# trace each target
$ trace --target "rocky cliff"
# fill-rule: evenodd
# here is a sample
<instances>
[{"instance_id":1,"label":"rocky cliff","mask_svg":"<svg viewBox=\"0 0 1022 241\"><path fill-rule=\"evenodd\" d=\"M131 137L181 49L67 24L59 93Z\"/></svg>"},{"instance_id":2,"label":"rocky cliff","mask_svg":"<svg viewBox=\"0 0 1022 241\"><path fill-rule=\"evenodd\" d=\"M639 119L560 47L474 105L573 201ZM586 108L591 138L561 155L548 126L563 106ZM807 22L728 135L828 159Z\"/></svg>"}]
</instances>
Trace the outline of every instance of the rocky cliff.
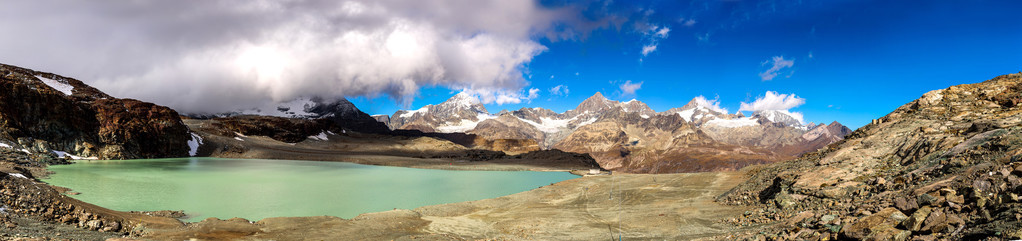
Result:
<instances>
[{"instance_id":1,"label":"rocky cliff","mask_svg":"<svg viewBox=\"0 0 1022 241\"><path fill-rule=\"evenodd\" d=\"M114 98L75 79L13 66L0 64L0 141L1 147L15 148L37 153L56 153L60 156L89 157L104 159L125 159L171 157L186 156L189 149L186 143L189 139L188 129L182 122L177 112L169 108L137 100Z\"/></svg>"},{"instance_id":2,"label":"rocky cliff","mask_svg":"<svg viewBox=\"0 0 1022 241\"><path fill-rule=\"evenodd\" d=\"M961 85L932 91L855 131L845 139L794 161L779 163L754 170L752 179L717 199L724 203L761 205L759 209L733 221L739 224L774 223L758 236L783 239L831 239L838 238L884 240L1001 240L1022 238L1022 150L1022 107L1018 106L1022 97L1022 74L1011 74L998 77L981 83Z\"/></svg>"}]
</instances>

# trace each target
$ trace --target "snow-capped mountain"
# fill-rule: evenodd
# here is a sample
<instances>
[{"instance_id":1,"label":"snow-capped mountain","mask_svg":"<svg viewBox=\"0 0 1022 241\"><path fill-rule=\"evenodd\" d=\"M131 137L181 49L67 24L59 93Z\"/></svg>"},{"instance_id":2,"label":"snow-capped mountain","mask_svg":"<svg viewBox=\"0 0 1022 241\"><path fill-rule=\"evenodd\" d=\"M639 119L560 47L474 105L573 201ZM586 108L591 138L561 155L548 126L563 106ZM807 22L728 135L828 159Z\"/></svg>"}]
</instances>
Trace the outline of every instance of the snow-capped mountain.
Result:
<instances>
[{"instance_id":1,"label":"snow-capped mountain","mask_svg":"<svg viewBox=\"0 0 1022 241\"><path fill-rule=\"evenodd\" d=\"M354 131L369 133L376 133L388 131L388 128L373 117L359 110L356 106L346 99L342 98L336 99L329 99L317 97L301 97L290 101L275 103L271 103L261 107L245 109L230 112L211 114L188 114L189 117L202 119L217 118L224 118L238 116L267 116L302 119L325 119L330 120L343 129Z\"/></svg>"},{"instance_id":2,"label":"snow-capped mountain","mask_svg":"<svg viewBox=\"0 0 1022 241\"><path fill-rule=\"evenodd\" d=\"M388 126L395 129L412 129L427 132L439 132L443 133L466 132L475 128L481 121L496 118L496 116L490 114L477 98L465 93L459 93L442 103L435 105L427 105L419 109L410 111L401 110L397 112L389 118Z\"/></svg>"},{"instance_id":3,"label":"snow-capped mountain","mask_svg":"<svg viewBox=\"0 0 1022 241\"><path fill-rule=\"evenodd\" d=\"M802 136L817 126L802 125L802 115L785 111L760 111L747 118L740 112L730 114L713 101L700 97L694 98L684 106L657 113L644 103L637 100L621 102L608 99L599 92L581 102L575 109L559 113L541 107L527 108L511 111L504 110L496 114L490 114L477 99L468 94L460 93L441 103L409 111L401 110L390 116L373 116L377 120L383 122L393 129L404 129L446 133L459 132L477 135L488 140L509 139L532 139L544 149L554 148L563 150L590 153L606 168L641 168L646 161L673 156L691 156L693 145L707 148L700 158L721 158L733 160L746 160L751 163L796 155L819 147L808 143L819 138L808 140ZM727 145L745 146L749 152L745 154L731 153L736 150ZM833 133L828 132L818 135L828 137L843 136L841 132ZM645 153L643 157L632 157L630 153ZM835 139L825 137L827 145Z\"/></svg>"},{"instance_id":4,"label":"snow-capped mountain","mask_svg":"<svg viewBox=\"0 0 1022 241\"><path fill-rule=\"evenodd\" d=\"M692 122L697 125L700 125L708 121L721 118L728 119L732 117L727 114L727 110L721 108L702 97L696 97L691 100L685 105L681 107L673 108L661 113L661 115L670 114L676 114L687 121Z\"/></svg>"},{"instance_id":5,"label":"snow-capped mountain","mask_svg":"<svg viewBox=\"0 0 1022 241\"><path fill-rule=\"evenodd\" d=\"M793 113L788 111L782 110L766 110L762 111L757 111L753 113L752 118L762 118L769 122L776 123L797 128L808 129L808 125L803 124L803 116L799 113Z\"/></svg>"}]
</instances>

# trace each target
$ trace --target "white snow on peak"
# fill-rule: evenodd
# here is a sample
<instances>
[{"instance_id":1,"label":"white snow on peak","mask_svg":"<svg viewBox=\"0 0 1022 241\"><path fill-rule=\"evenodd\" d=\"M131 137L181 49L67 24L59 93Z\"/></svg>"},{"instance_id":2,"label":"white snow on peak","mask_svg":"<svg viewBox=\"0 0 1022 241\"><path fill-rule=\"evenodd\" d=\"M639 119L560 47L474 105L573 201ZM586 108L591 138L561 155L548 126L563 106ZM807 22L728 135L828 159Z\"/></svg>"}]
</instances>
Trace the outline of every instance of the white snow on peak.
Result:
<instances>
[{"instance_id":1,"label":"white snow on peak","mask_svg":"<svg viewBox=\"0 0 1022 241\"><path fill-rule=\"evenodd\" d=\"M441 104L449 104L457 106L471 106L482 102L476 97L465 92L461 92L452 97L446 101Z\"/></svg>"},{"instance_id":2,"label":"white snow on peak","mask_svg":"<svg viewBox=\"0 0 1022 241\"><path fill-rule=\"evenodd\" d=\"M197 154L198 148L203 142L203 141L202 137L194 133L191 133L192 138L186 142L190 146L189 152L189 156L196 156Z\"/></svg>"},{"instance_id":3,"label":"white snow on peak","mask_svg":"<svg viewBox=\"0 0 1022 241\"><path fill-rule=\"evenodd\" d=\"M310 136L307 138L314 140L325 141L329 140L326 132L322 132L315 136Z\"/></svg>"},{"instance_id":4,"label":"white snow on peak","mask_svg":"<svg viewBox=\"0 0 1022 241\"><path fill-rule=\"evenodd\" d=\"M676 113L687 122L692 122L693 118L692 117L695 111L695 109L688 109Z\"/></svg>"},{"instance_id":5,"label":"white snow on peak","mask_svg":"<svg viewBox=\"0 0 1022 241\"><path fill-rule=\"evenodd\" d=\"M473 129L481 122L488 119L493 119L498 117L489 114L483 113L478 113L476 121L472 121L467 119L463 119L458 123L453 124L445 123L445 125L437 127L436 130L442 133L465 132Z\"/></svg>"},{"instance_id":6,"label":"white snow on peak","mask_svg":"<svg viewBox=\"0 0 1022 241\"><path fill-rule=\"evenodd\" d=\"M68 84L55 80L47 78L40 76L35 76L39 79L45 84L54 89L64 94L69 96L72 95L72 91L74 87Z\"/></svg>"},{"instance_id":7,"label":"white snow on peak","mask_svg":"<svg viewBox=\"0 0 1022 241\"><path fill-rule=\"evenodd\" d=\"M408 111L399 115L399 117L404 118L410 118L414 116L415 114L419 113L423 113L428 111L431 105L428 105L413 111Z\"/></svg>"},{"instance_id":8,"label":"white snow on peak","mask_svg":"<svg viewBox=\"0 0 1022 241\"><path fill-rule=\"evenodd\" d=\"M748 126L754 126L759 125L758 121L750 116L745 118L725 119L714 119L709 121L704 125L711 126L716 126L730 128L734 128Z\"/></svg>"},{"instance_id":9,"label":"white snow on peak","mask_svg":"<svg viewBox=\"0 0 1022 241\"><path fill-rule=\"evenodd\" d=\"M799 122L800 126L804 124L803 114L799 112L790 112L787 110L770 110L768 111L760 111L758 114L766 118L772 122L782 121L783 115L790 117Z\"/></svg>"},{"instance_id":10,"label":"white snow on peak","mask_svg":"<svg viewBox=\"0 0 1022 241\"><path fill-rule=\"evenodd\" d=\"M703 107L709 110L720 113L728 113L728 111L724 108L720 107L720 103L718 99L710 100L706 99L704 96L698 96L693 99L698 107Z\"/></svg>"},{"instance_id":11,"label":"white snow on peak","mask_svg":"<svg viewBox=\"0 0 1022 241\"><path fill-rule=\"evenodd\" d=\"M9 149L13 147L9 145L4 143L0 143L0 147L6 148L10 148Z\"/></svg>"}]
</instances>

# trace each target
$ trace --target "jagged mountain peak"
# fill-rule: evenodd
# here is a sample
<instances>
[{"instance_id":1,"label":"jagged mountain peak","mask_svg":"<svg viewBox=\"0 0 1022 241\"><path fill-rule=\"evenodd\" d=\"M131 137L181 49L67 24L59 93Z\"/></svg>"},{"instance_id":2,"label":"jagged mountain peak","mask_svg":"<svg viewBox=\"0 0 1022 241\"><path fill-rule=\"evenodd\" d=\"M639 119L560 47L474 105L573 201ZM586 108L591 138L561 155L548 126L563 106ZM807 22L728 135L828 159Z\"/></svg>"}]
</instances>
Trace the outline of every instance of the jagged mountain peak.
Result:
<instances>
[{"instance_id":1,"label":"jagged mountain peak","mask_svg":"<svg viewBox=\"0 0 1022 241\"><path fill-rule=\"evenodd\" d=\"M455 109L466 109L475 111L481 113L488 113L485 107L477 97L470 94L464 92L460 92L442 103L435 106L436 108L441 109L445 111L452 111Z\"/></svg>"},{"instance_id":2,"label":"jagged mountain peak","mask_svg":"<svg viewBox=\"0 0 1022 241\"><path fill-rule=\"evenodd\" d=\"M761 118L774 123L778 123L789 126L796 127L804 127L801 113L794 112L790 112L785 110L760 110L753 113L752 117L756 117Z\"/></svg>"}]
</instances>

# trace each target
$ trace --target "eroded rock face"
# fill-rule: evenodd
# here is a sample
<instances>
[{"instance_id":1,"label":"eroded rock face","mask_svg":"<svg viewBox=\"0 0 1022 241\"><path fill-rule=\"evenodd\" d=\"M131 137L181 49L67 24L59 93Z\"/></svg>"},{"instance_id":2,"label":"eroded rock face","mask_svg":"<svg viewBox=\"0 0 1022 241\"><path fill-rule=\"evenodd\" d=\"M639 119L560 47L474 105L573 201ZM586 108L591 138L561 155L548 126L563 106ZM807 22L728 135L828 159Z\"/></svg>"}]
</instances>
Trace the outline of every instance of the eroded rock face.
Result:
<instances>
[{"instance_id":1,"label":"eroded rock face","mask_svg":"<svg viewBox=\"0 0 1022 241\"><path fill-rule=\"evenodd\" d=\"M0 119L0 139L6 139L32 151L46 153L56 150L83 157L96 157L102 159L122 159L176 157L187 156L188 129L182 122L177 112L169 108L137 100L114 98L77 80L53 74L0 64Z\"/></svg>"},{"instance_id":2,"label":"eroded rock face","mask_svg":"<svg viewBox=\"0 0 1022 241\"><path fill-rule=\"evenodd\" d=\"M775 228L768 232L801 238L818 237L839 237L889 239L1017 239L1022 238L1020 215L1022 208L1022 172L1017 172L1022 163L1022 109L1010 100L1022 97L1017 90L1022 88L1022 74L1003 75L981 83L961 85L930 92L851 134L847 138L825 149L793 161L779 163L756 170L752 179L719 198L720 202L763 205L759 214L736 220L739 225L789 218L800 212L813 212L815 216L836 215L843 223L804 223L811 231L796 235L791 228ZM779 210L765 204L776 202L781 191L801 198L791 210Z\"/></svg>"}]
</instances>

